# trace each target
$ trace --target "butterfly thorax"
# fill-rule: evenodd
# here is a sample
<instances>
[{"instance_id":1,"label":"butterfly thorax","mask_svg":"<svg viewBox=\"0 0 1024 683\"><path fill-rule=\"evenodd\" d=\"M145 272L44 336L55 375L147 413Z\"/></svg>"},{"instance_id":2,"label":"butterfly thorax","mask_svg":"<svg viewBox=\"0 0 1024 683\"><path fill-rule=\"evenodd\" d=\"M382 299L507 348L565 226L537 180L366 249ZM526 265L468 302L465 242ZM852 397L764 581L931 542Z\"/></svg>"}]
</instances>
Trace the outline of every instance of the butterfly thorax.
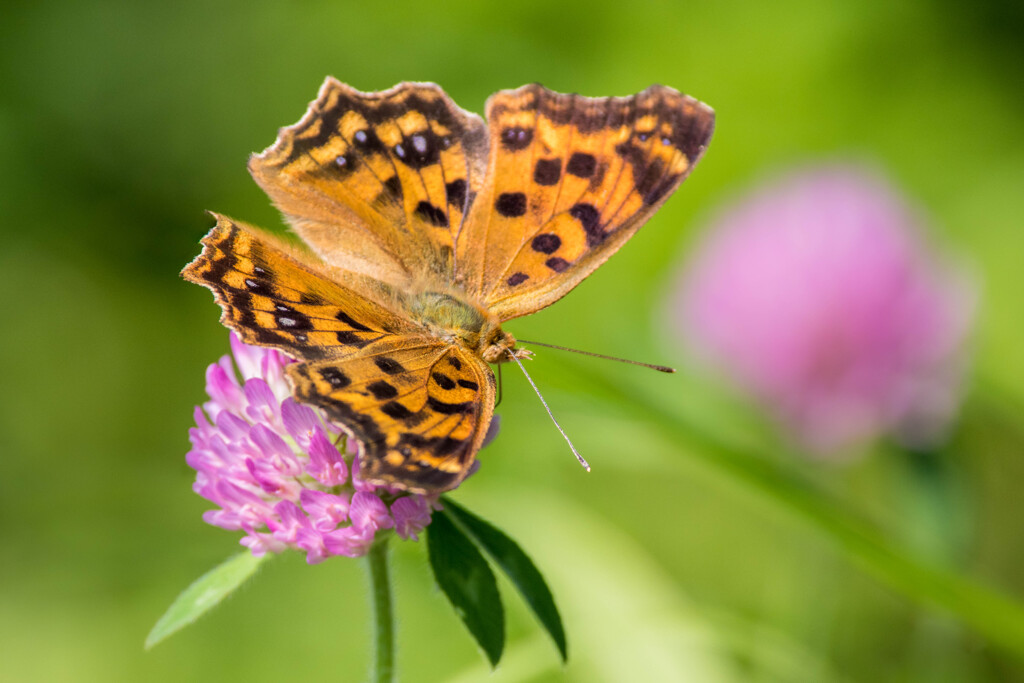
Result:
<instances>
[{"instance_id":1,"label":"butterfly thorax","mask_svg":"<svg viewBox=\"0 0 1024 683\"><path fill-rule=\"evenodd\" d=\"M468 347L490 364L508 361L510 349L520 357L523 351L515 349L515 338L501 329L498 319L481 307L450 292L426 291L408 298L406 304L411 317L433 336Z\"/></svg>"}]
</instances>

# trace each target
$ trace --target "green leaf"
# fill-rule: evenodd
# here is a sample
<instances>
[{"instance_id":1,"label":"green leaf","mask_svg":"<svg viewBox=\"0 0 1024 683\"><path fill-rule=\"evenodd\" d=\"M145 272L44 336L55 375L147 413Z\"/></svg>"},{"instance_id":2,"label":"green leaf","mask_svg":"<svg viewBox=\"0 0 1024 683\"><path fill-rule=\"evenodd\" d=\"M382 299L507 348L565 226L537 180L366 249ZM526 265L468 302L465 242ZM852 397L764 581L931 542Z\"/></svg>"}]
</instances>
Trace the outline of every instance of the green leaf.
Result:
<instances>
[{"instance_id":1,"label":"green leaf","mask_svg":"<svg viewBox=\"0 0 1024 683\"><path fill-rule=\"evenodd\" d=\"M205 574L183 591L157 622L146 638L145 648L149 649L179 630L195 622L198 618L218 604L254 574L257 569L270 555L255 557L247 550L230 558Z\"/></svg>"},{"instance_id":2,"label":"green leaf","mask_svg":"<svg viewBox=\"0 0 1024 683\"><path fill-rule=\"evenodd\" d=\"M481 647L493 668L500 660L504 645L504 614L495 578L485 559L469 538L455 524L444 510L434 514L431 524L427 527L428 553L430 562L436 581L471 634Z\"/></svg>"},{"instance_id":3,"label":"green leaf","mask_svg":"<svg viewBox=\"0 0 1024 683\"><path fill-rule=\"evenodd\" d=\"M454 502L445 496L443 503L452 516L490 556L507 575L553 640L560 653L563 662L567 661L567 648L563 625L552 595L543 577L532 561L518 545L503 532Z\"/></svg>"}]
</instances>

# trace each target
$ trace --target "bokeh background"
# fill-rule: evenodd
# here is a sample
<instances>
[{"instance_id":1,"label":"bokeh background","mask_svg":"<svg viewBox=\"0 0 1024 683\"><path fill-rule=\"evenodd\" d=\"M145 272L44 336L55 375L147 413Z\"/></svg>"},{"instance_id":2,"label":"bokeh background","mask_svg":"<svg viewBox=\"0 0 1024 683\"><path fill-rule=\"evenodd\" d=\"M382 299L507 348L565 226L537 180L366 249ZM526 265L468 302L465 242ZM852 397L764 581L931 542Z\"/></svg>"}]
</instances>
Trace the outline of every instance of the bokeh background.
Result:
<instances>
[{"instance_id":1,"label":"bokeh background","mask_svg":"<svg viewBox=\"0 0 1024 683\"><path fill-rule=\"evenodd\" d=\"M272 143L277 128L297 120L328 73L368 91L406 80L436 80L465 108L479 112L491 91L537 81L559 91L627 95L659 81L711 103L718 113L716 136L701 166L634 241L557 306L508 326L518 336L684 367L675 377L546 351L529 367L594 472L582 473L523 379L506 368L501 434L457 499L514 536L545 572L562 611L571 647L566 667L506 583L502 584L511 623L506 658L493 676L432 581L422 544L398 543L394 556L402 681L1024 681L1024 524L1020 506L1024 456L1024 10L1012 2L588 2L448 3L13 1L0 14L0 281L5 291L0 366L0 679L11 681L362 680L369 662L369 608L361 562L338 558L310 568L296 552L267 563L252 583L194 626L145 653L142 640L158 616L190 581L238 549L236 535L205 525L184 459L193 406L203 400L203 369L228 349L210 294L177 278L211 224L206 208L281 231L282 220L244 170L247 155ZM672 289L718 210L792 168L847 160L870 165L921 214L927 241L969 275L976 298L961 402L944 441L914 454L884 434L837 458L810 457L743 392L690 358L673 322Z\"/></svg>"}]
</instances>

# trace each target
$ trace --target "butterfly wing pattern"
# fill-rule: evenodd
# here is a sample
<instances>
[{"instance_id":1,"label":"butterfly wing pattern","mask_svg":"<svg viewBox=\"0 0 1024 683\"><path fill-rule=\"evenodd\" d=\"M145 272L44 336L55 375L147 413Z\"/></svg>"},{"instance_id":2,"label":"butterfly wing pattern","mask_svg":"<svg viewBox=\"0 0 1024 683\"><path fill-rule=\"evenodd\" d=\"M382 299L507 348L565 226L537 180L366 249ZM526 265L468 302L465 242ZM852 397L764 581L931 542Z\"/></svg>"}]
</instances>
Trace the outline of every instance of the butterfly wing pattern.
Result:
<instances>
[{"instance_id":1,"label":"butterfly wing pattern","mask_svg":"<svg viewBox=\"0 0 1024 683\"><path fill-rule=\"evenodd\" d=\"M360 442L362 449L362 477L368 481L394 483L417 493L453 488L465 477L486 433L493 412L494 379L485 362L465 349L427 334L410 320L339 284L329 271L318 271L293 257L271 237L218 215L218 225L203 239L204 252L184 270L185 278L211 288L223 310L222 321L247 343L277 348L302 361L286 368L297 399L320 407Z\"/></svg>"},{"instance_id":2,"label":"butterfly wing pattern","mask_svg":"<svg viewBox=\"0 0 1024 683\"><path fill-rule=\"evenodd\" d=\"M302 121L281 131L275 144L250 160L249 167L254 178L285 214L301 237L327 262L407 287L422 277L449 278L456 233L462 225L470 195L482 185L486 152L486 130L480 116L460 110L435 84L404 83L379 93L362 93L329 77Z\"/></svg>"},{"instance_id":3,"label":"butterfly wing pattern","mask_svg":"<svg viewBox=\"0 0 1024 683\"><path fill-rule=\"evenodd\" d=\"M329 416L346 426L363 445L361 475L364 480L392 484L416 492L441 491L455 487L466 476L485 435L493 413L494 379L489 367L461 346L420 345L405 339L401 344L376 346L345 362L323 361L290 365L288 371L298 400L323 408Z\"/></svg>"},{"instance_id":4,"label":"butterfly wing pattern","mask_svg":"<svg viewBox=\"0 0 1024 683\"><path fill-rule=\"evenodd\" d=\"M305 360L345 357L371 343L417 334L420 330L404 317L339 283L328 271L310 266L309 259L297 258L275 239L252 228L215 214L217 225L203 240L204 249L201 255L182 272L185 278L211 288L223 311L221 322L238 333L246 343L277 348Z\"/></svg>"},{"instance_id":5,"label":"butterfly wing pattern","mask_svg":"<svg viewBox=\"0 0 1024 683\"><path fill-rule=\"evenodd\" d=\"M562 297L622 246L675 190L702 155L713 129L713 113L706 105L666 87L657 85L631 97L590 98L554 93L535 84L493 95L486 106L491 139L488 184L460 237L459 252L469 290L503 321L537 311Z\"/></svg>"},{"instance_id":6,"label":"butterfly wing pattern","mask_svg":"<svg viewBox=\"0 0 1024 683\"><path fill-rule=\"evenodd\" d=\"M434 493L454 488L468 473L492 418L496 384L488 364L523 354L499 323L540 310L565 295L627 241L688 175L708 144L715 119L710 107L661 85L629 97L590 98L554 93L535 84L497 93L487 103L487 121L460 109L434 84L404 83L382 92L362 93L329 77L299 123L281 130L276 143L250 160L249 169L314 254L307 253L224 216L203 240L204 251L182 271L184 278L210 288L223 311L222 320L248 343L279 348L300 362L287 366L296 399L321 408L360 442L360 476L367 481L419 493Z\"/></svg>"}]
</instances>

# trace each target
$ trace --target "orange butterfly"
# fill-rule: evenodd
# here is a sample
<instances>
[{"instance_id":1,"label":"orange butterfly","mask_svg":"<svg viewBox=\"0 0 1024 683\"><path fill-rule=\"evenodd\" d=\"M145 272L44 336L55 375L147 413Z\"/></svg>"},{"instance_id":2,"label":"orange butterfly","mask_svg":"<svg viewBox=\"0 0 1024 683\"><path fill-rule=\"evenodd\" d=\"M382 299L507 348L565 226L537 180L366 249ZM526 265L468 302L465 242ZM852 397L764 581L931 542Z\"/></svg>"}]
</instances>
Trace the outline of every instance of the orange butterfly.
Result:
<instances>
[{"instance_id":1,"label":"orange butterfly","mask_svg":"<svg viewBox=\"0 0 1024 683\"><path fill-rule=\"evenodd\" d=\"M251 344L274 347L301 361L287 367L297 400L323 408L361 443L361 477L369 482L430 494L454 488L466 476L492 419L495 379L488 365L527 356L500 324L550 305L565 295L627 241L688 175L705 150L713 130L714 111L692 98L660 85L625 98L592 98L554 93L536 84L494 94L486 104L487 122L459 108L433 83L402 83L389 90L365 94L328 77L303 119L280 132L276 144L250 159L249 170L317 257L297 250L268 235L223 216L203 241L204 251L182 271L184 278L210 288L223 310L222 322Z\"/></svg>"}]
</instances>

